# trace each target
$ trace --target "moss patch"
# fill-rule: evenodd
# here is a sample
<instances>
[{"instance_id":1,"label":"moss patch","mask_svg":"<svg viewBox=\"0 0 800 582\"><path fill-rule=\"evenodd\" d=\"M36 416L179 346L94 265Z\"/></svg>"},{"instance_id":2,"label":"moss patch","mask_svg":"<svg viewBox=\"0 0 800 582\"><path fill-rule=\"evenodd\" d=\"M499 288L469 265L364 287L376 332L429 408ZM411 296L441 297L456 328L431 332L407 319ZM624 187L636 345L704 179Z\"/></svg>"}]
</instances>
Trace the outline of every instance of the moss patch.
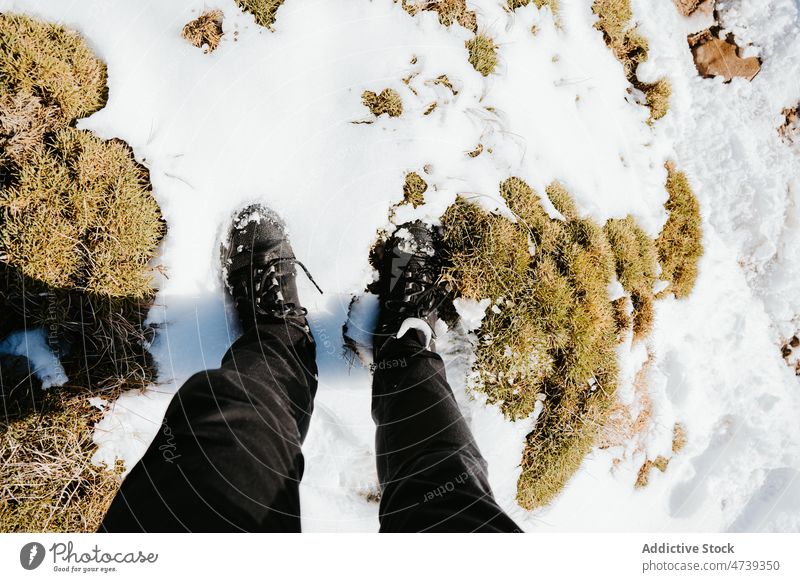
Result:
<instances>
[{"instance_id":1,"label":"moss patch","mask_svg":"<svg viewBox=\"0 0 800 582\"><path fill-rule=\"evenodd\" d=\"M477 20L475 12L468 9L466 5L466 0L402 0L402 6L404 10L413 16L422 11L433 11L437 13L439 21L443 26L449 26L456 23L474 32L477 32Z\"/></svg>"},{"instance_id":2,"label":"moss patch","mask_svg":"<svg viewBox=\"0 0 800 582\"><path fill-rule=\"evenodd\" d=\"M267 28L271 28L275 21L278 9L283 4L284 0L235 0L236 4L243 10L250 13L254 16L256 23Z\"/></svg>"},{"instance_id":3,"label":"moss patch","mask_svg":"<svg viewBox=\"0 0 800 582\"><path fill-rule=\"evenodd\" d=\"M656 242L660 262L662 266L661 279L672 283L664 292L674 293L676 299L688 296L693 288L697 277L699 260L703 253L701 217L699 204L684 173L677 171L673 163L667 163L668 177L666 186L669 196L665 206L669 216Z\"/></svg>"},{"instance_id":4,"label":"moss patch","mask_svg":"<svg viewBox=\"0 0 800 582\"><path fill-rule=\"evenodd\" d=\"M385 114L391 117L397 117L401 115L403 111L403 105L401 97L394 89L386 88L378 94L371 91L364 91L362 95L362 103L369 108L373 115L378 116Z\"/></svg>"},{"instance_id":5,"label":"moss patch","mask_svg":"<svg viewBox=\"0 0 800 582\"><path fill-rule=\"evenodd\" d=\"M213 52L217 47L223 35L223 12L220 10L206 10L197 18L191 21L185 25L182 31L183 38L196 47L200 48L206 46L205 52Z\"/></svg>"},{"instance_id":6,"label":"moss patch","mask_svg":"<svg viewBox=\"0 0 800 582\"><path fill-rule=\"evenodd\" d=\"M468 60L476 70L484 76L491 74L495 69L498 61L496 52L497 48L493 40L485 34L479 34L465 43L469 54Z\"/></svg>"}]
</instances>

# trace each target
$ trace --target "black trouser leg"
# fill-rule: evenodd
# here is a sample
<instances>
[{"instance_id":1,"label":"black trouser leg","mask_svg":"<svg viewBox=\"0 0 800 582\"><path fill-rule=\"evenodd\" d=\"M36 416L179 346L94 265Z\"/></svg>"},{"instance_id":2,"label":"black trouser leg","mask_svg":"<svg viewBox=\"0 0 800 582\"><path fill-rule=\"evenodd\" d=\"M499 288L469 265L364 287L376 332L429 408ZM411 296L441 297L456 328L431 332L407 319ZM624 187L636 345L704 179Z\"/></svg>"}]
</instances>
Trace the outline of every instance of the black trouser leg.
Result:
<instances>
[{"instance_id":1,"label":"black trouser leg","mask_svg":"<svg viewBox=\"0 0 800 582\"><path fill-rule=\"evenodd\" d=\"M372 414L377 426L376 439L377 468L382 490L380 509L381 532L439 531L458 532L511 532L520 530L496 503L488 483L486 464L460 411L446 379L444 365L436 353L423 349L422 335L412 329L401 338L386 345L376 366L373 382Z\"/></svg>"},{"instance_id":2,"label":"black trouser leg","mask_svg":"<svg viewBox=\"0 0 800 582\"><path fill-rule=\"evenodd\" d=\"M317 385L315 355L315 346L302 331L282 323L261 324L235 342L225 356L220 368L195 374L182 386L169 406L161 428L143 458L125 479L101 526L100 531L300 531L299 483L303 472L301 445L307 431Z\"/></svg>"}]
</instances>

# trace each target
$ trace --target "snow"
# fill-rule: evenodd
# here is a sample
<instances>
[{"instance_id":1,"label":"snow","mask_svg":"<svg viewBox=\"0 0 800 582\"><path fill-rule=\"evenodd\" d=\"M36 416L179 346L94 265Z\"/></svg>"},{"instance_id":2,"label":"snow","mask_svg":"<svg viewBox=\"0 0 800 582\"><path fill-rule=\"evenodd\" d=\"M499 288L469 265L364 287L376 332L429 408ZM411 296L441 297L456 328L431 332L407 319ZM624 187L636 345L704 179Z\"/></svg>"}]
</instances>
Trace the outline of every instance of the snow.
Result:
<instances>
[{"instance_id":1,"label":"snow","mask_svg":"<svg viewBox=\"0 0 800 582\"><path fill-rule=\"evenodd\" d=\"M62 386L68 379L59 360L48 344L45 330L41 327L30 330L14 332L0 342L0 354L23 356L28 358L32 371L42 381L42 387L46 389L55 386Z\"/></svg>"},{"instance_id":2,"label":"snow","mask_svg":"<svg viewBox=\"0 0 800 582\"><path fill-rule=\"evenodd\" d=\"M798 419L800 399L798 380L780 356L780 345L800 328L800 192L798 148L779 140L780 110L800 102L800 16L794 0L720 2L723 26L763 59L762 72L751 82L735 79L731 84L697 77L685 37L707 23L680 18L671 0L632 0L634 13L650 43L650 60L639 68L640 78L649 82L666 74L674 84L670 113L652 127L645 123L649 113L630 96L621 66L604 44L587 0L561 0L560 30L549 11L531 5L508 14L497 0L470 0L481 26L499 45L499 73L484 78L469 66L464 42L471 34L458 26L445 29L430 11L411 18L392 0L288 1L279 9L274 33L259 27L230 0L73 0L0 0L0 10L22 11L79 29L109 68L109 101L105 108L78 124L104 138L121 137L147 167L169 230L156 262L166 269L150 321L159 325L152 352L159 369L158 383L143 393L127 393L111 405L96 431L97 463L122 458L130 469L157 431L170 397L191 373L217 365L238 331L220 279L219 247L234 212L252 201L264 202L285 219L296 253L324 289L322 297L301 277L301 292L319 348L320 386L306 449L306 473L301 487L304 528L309 531L377 530L377 504L368 500L377 491L368 366L344 353L341 332L353 296L359 297L349 328L365 346L377 302L362 290L375 278L367 257L378 230L388 227L388 209L401 200L405 172L416 171L429 183L424 206L397 208L396 223L419 218L434 222L459 193L490 209L504 211L497 185L510 174L523 178L541 194L550 181L559 180L571 191L581 212L600 221L632 214L649 234L657 235L665 219L664 161L672 157L687 173L702 205L706 249L695 292L687 299L658 302L655 330L646 344L620 345L620 399L635 405L633 380L645 360L653 358L646 377L655 417L641 451L630 450L614 465L618 449L594 450L560 497L546 509L526 513L514 501L521 453L536 416L511 423L482 396L468 391L475 328L488 305L459 304L466 326L449 332L437 327L437 343L458 401L489 464L491 482L500 503L526 530L675 531L800 530ZM223 9L225 34L217 51L206 55L180 38L180 28L204 9ZM670 455L671 431L676 420L687 426L688 444L663 473L653 471L647 488L632 487L645 456ZM402 116L373 118L359 100L363 90L396 89L405 103ZM431 81L446 73L458 94ZM485 151L475 159L465 154L481 143ZM422 114L433 100L440 104L429 116ZM546 211L559 215L546 199Z\"/></svg>"},{"instance_id":3,"label":"snow","mask_svg":"<svg viewBox=\"0 0 800 582\"><path fill-rule=\"evenodd\" d=\"M484 317L486 310L491 305L491 300L485 299L479 301L463 298L456 298L453 302L456 311L459 317L459 323L468 331L472 331L479 328Z\"/></svg>"}]
</instances>

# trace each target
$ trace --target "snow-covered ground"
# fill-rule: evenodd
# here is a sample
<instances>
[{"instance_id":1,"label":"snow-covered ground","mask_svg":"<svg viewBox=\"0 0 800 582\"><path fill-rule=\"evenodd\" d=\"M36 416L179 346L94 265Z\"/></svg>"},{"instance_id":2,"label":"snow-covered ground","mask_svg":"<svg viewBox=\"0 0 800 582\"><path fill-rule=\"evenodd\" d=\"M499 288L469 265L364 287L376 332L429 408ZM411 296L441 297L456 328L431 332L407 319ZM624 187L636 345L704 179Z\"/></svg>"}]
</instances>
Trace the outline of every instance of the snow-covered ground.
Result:
<instances>
[{"instance_id":1,"label":"snow-covered ground","mask_svg":"<svg viewBox=\"0 0 800 582\"><path fill-rule=\"evenodd\" d=\"M124 138L147 167L169 230L156 263L166 268L151 320L160 326L152 351L159 368L159 383L143 394L124 394L97 427L98 461L123 457L129 468L145 450L173 393L190 373L216 365L237 332L223 293L218 262L218 241L235 210L253 199L265 202L287 219L294 248L326 293L319 297L309 285L301 289L319 346L320 384L315 414L305 447L307 472L301 488L305 531L377 530L377 505L367 499L376 490L369 371L343 353L341 331L351 301L373 277L367 254L392 205L401 199L404 173L417 170L430 184L423 207L399 209L396 222L416 216L435 220L459 193L479 194L486 208L497 208L499 181L516 174L540 191L554 178L567 185L582 212L599 220L631 214L654 236L665 222L665 159L674 159L689 176L703 209L705 250L695 291L689 299L659 301L655 331L646 343L620 346L621 398L632 401L635 372L652 353L647 375L654 420L640 444L595 451L551 507L528 513L514 504L519 459L532 419L513 423L464 388L471 355L467 329L453 330L439 342L456 395L489 462L491 481L499 501L526 530L800 531L800 383L781 357L780 346L800 328L800 149L780 140L781 110L800 102L800 5L794 0L720 2L722 25L763 59L762 71L752 82L736 79L730 84L697 77L685 36L707 23L680 18L671 0L632 0L635 16L650 44L650 60L639 69L642 81L668 76L674 86L670 113L652 127L645 123L649 112L629 95L623 71L595 29L590 0L560 0L560 29L548 11L529 6L509 14L500 0L471 0L480 28L496 40L500 62L496 74L484 78L467 63L467 29L442 27L433 12L411 18L392 0L287 0L279 10L274 33L260 27L231 0L0 0L0 10L18 11L61 22L80 31L109 68L108 106L78 124L104 138ZM225 35L217 51L207 55L180 38L181 27L204 9L223 9ZM689 442L664 473L653 471L648 487L634 490L637 471L646 458L669 455L674 422L685 424ZM359 95L387 87L398 90L406 107L401 117L372 120ZM447 74L458 94L432 80ZM481 143L485 152L474 158L465 154ZM439 106L428 116L422 114L433 100ZM363 302L366 321L375 305Z\"/></svg>"}]
</instances>

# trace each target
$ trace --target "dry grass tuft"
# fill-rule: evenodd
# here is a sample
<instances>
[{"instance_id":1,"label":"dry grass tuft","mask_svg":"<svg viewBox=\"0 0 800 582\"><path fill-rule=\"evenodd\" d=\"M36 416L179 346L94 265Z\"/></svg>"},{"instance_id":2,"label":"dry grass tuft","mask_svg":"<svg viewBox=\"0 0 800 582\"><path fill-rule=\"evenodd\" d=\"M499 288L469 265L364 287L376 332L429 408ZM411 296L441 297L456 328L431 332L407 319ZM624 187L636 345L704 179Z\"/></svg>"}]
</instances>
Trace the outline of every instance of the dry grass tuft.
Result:
<instances>
[{"instance_id":1,"label":"dry grass tuft","mask_svg":"<svg viewBox=\"0 0 800 582\"><path fill-rule=\"evenodd\" d=\"M58 108L54 106L47 107L43 106L40 99L29 94L22 93L0 95L0 172L4 168L22 165L31 156L37 145L41 143L47 133L52 131L59 125L58 114ZM10 179L6 176L0 178L0 182L5 183Z\"/></svg>"},{"instance_id":2,"label":"dry grass tuft","mask_svg":"<svg viewBox=\"0 0 800 582\"><path fill-rule=\"evenodd\" d=\"M443 26L450 26L456 23L473 32L477 32L477 20L475 12L468 9L466 5L466 0L402 0L402 6L404 10L413 16L422 11L433 11L437 13L439 21Z\"/></svg>"},{"instance_id":3,"label":"dry grass tuft","mask_svg":"<svg viewBox=\"0 0 800 582\"><path fill-rule=\"evenodd\" d=\"M433 85L441 85L445 87L451 91L454 95L458 95L458 90L456 90L449 79L447 75L442 75L433 80Z\"/></svg>"},{"instance_id":4,"label":"dry grass tuft","mask_svg":"<svg viewBox=\"0 0 800 582\"><path fill-rule=\"evenodd\" d=\"M658 469L662 473L666 471L670 460L662 456L658 456L654 461L646 460L640 469L635 484L635 488L642 488L648 486L650 474L653 468Z\"/></svg>"},{"instance_id":5,"label":"dry grass tuft","mask_svg":"<svg viewBox=\"0 0 800 582\"><path fill-rule=\"evenodd\" d=\"M606 43L612 50L617 58L623 65L626 75L629 79L635 76L635 71L638 64L647 60L648 42L630 22L633 15L629 0L595 0L591 10L599 17L595 27L603 33Z\"/></svg>"},{"instance_id":6,"label":"dry grass tuft","mask_svg":"<svg viewBox=\"0 0 800 582\"><path fill-rule=\"evenodd\" d=\"M683 16L691 16L698 7L704 0L674 0L675 4L679 11Z\"/></svg>"},{"instance_id":7,"label":"dry grass tuft","mask_svg":"<svg viewBox=\"0 0 800 582\"><path fill-rule=\"evenodd\" d=\"M484 34L479 34L465 43L469 53L469 61L476 70L484 76L491 74L495 69L498 61L496 52L497 47L492 39Z\"/></svg>"},{"instance_id":8,"label":"dry grass tuft","mask_svg":"<svg viewBox=\"0 0 800 582\"><path fill-rule=\"evenodd\" d=\"M119 485L121 464L112 470L92 465L91 458L97 448L92 439L94 423L102 417L102 411L87 404L88 392L81 390L42 389L34 383L22 380L10 390L8 384L3 387L4 404L10 413L0 420L0 532L77 532L96 531ZM6 362L0 362L2 368Z\"/></svg>"},{"instance_id":9,"label":"dry grass tuft","mask_svg":"<svg viewBox=\"0 0 800 582\"><path fill-rule=\"evenodd\" d=\"M699 260L703 253L702 238L702 223L699 204L685 175L681 172L677 171L673 163L667 163L668 177L666 187L670 197L664 206L670 215L656 242L660 262L662 266L661 279L672 283L664 292L673 293L677 299L688 296L693 288L697 277Z\"/></svg>"},{"instance_id":10,"label":"dry grass tuft","mask_svg":"<svg viewBox=\"0 0 800 582\"><path fill-rule=\"evenodd\" d=\"M60 26L49 24L20 15L1 13L0 18L0 95L20 95L37 98L44 108L54 108L59 122L63 125L71 124L74 119L88 116L103 107L107 98L107 77L105 65L95 57L79 35Z\"/></svg>"},{"instance_id":11,"label":"dry grass tuft","mask_svg":"<svg viewBox=\"0 0 800 582\"><path fill-rule=\"evenodd\" d=\"M219 44L223 35L223 12L220 10L206 10L197 18L186 24L182 31L182 36L190 43L199 49L206 45L205 53L213 52Z\"/></svg>"},{"instance_id":12,"label":"dry grass tuft","mask_svg":"<svg viewBox=\"0 0 800 582\"><path fill-rule=\"evenodd\" d=\"M673 429L672 452L676 454L680 453L685 447L688 441L688 437L685 425L681 423L675 423Z\"/></svg>"},{"instance_id":13,"label":"dry grass tuft","mask_svg":"<svg viewBox=\"0 0 800 582\"><path fill-rule=\"evenodd\" d=\"M424 203L424 194L427 190L428 186L424 179L415 172L410 172L406 175L403 190L404 199L403 204L410 204L415 208Z\"/></svg>"},{"instance_id":14,"label":"dry grass tuft","mask_svg":"<svg viewBox=\"0 0 800 582\"><path fill-rule=\"evenodd\" d=\"M87 132L67 127L56 132L33 148L26 163L11 169L12 181L0 194L0 251L5 262L28 276L54 288L74 288L105 296L144 298L152 293L150 273L147 264L163 234L159 209L151 194L147 171L135 162L129 147L121 141L103 141Z\"/></svg>"},{"instance_id":15,"label":"dry grass tuft","mask_svg":"<svg viewBox=\"0 0 800 582\"><path fill-rule=\"evenodd\" d=\"M403 105L401 97L394 89L388 88L382 90L379 95L371 91L364 91L362 94L362 102L376 117L385 114L391 117L397 117L401 115L403 111Z\"/></svg>"},{"instance_id":16,"label":"dry grass tuft","mask_svg":"<svg viewBox=\"0 0 800 582\"><path fill-rule=\"evenodd\" d=\"M649 124L665 116L668 111L671 85L667 79L663 78L652 84L642 83L637 79L636 70L639 64L646 61L648 57L648 43L646 38L640 34L636 26L632 26L631 21L633 15L629 0L595 0L591 9L599 17L595 27L602 32L606 43L623 66L625 75L634 87L644 93L647 105L651 111Z\"/></svg>"},{"instance_id":17,"label":"dry grass tuft","mask_svg":"<svg viewBox=\"0 0 800 582\"><path fill-rule=\"evenodd\" d=\"M661 78L656 82L651 84L639 83L638 88L644 92L647 105L650 109L650 118L647 122L652 123L662 118L668 113L669 107L669 101L672 92L672 88L671 84L667 78Z\"/></svg>"},{"instance_id":18,"label":"dry grass tuft","mask_svg":"<svg viewBox=\"0 0 800 582\"><path fill-rule=\"evenodd\" d=\"M483 153L484 149L484 148L483 144L479 143L474 149L467 152L467 156L473 158L477 157Z\"/></svg>"},{"instance_id":19,"label":"dry grass tuft","mask_svg":"<svg viewBox=\"0 0 800 582\"><path fill-rule=\"evenodd\" d=\"M278 9L283 4L284 0L235 0L236 4L243 10L250 13L254 16L256 23L267 28L271 28L275 21Z\"/></svg>"},{"instance_id":20,"label":"dry grass tuft","mask_svg":"<svg viewBox=\"0 0 800 582\"><path fill-rule=\"evenodd\" d=\"M559 0L507 0L507 4L509 9L513 10L517 8L529 5L531 2L538 8L549 7L553 15L558 15L559 5Z\"/></svg>"},{"instance_id":21,"label":"dry grass tuft","mask_svg":"<svg viewBox=\"0 0 800 582\"><path fill-rule=\"evenodd\" d=\"M648 358L636 374L633 385L634 393L633 403L624 403L617 399L614 403L609 413L608 418L599 431L597 442L597 446L601 448L607 448L619 446L626 446L632 442L636 445L634 450L638 452L643 450L646 433L652 423L653 415L653 403L648 390L647 379L648 374L654 360L653 355L649 354Z\"/></svg>"},{"instance_id":22,"label":"dry grass tuft","mask_svg":"<svg viewBox=\"0 0 800 582\"><path fill-rule=\"evenodd\" d=\"M617 276L624 289L630 294L633 310L631 323L635 338L640 339L648 335L652 328L654 295L653 290L657 277L657 253L654 241L639 227L631 215L624 219L612 219L606 223L604 230L614 254Z\"/></svg>"},{"instance_id":23,"label":"dry grass tuft","mask_svg":"<svg viewBox=\"0 0 800 582\"><path fill-rule=\"evenodd\" d=\"M7 383L3 369L3 398L7 417L0 429L0 487L4 487L0 509L0 529L32 531L93 531L117 487L117 475L92 467L89 461L93 453L92 430L100 412L86 404L89 394L113 400L121 390L146 387L155 376L147 347L152 330L143 323L153 296L149 263L164 232L159 208L151 194L148 172L134 160L130 147L118 140L102 141L88 132L73 128L76 117L96 111L106 103L105 68L75 32L20 16L0 15L0 143L5 147L0 162L0 306L3 312L2 336L18 329L44 327L50 347L59 358L69 378L67 388L42 391L31 383L26 371L21 382Z\"/></svg>"},{"instance_id":24,"label":"dry grass tuft","mask_svg":"<svg viewBox=\"0 0 800 582\"><path fill-rule=\"evenodd\" d=\"M528 185L515 177L501 184L501 193L519 221L514 223L504 217L487 213L460 198L442 217L445 244L451 265L445 275L461 296L474 299L490 298L493 302L478 333L480 340L476 353L474 387L485 392L510 418L522 418L532 413L538 400L544 405L533 432L528 437L518 488L518 503L530 509L548 503L560 491L592 447L599 427L603 424L615 394L617 369L615 314L606 290L614 272L614 257L601 227L592 221L579 217L568 194L561 186L553 184L546 193L567 220L551 220Z\"/></svg>"},{"instance_id":25,"label":"dry grass tuft","mask_svg":"<svg viewBox=\"0 0 800 582\"><path fill-rule=\"evenodd\" d=\"M778 129L779 134L783 140L789 143L793 143L800 127L798 123L800 120L800 103L796 106L782 109L782 114L784 117L784 121Z\"/></svg>"}]
</instances>

